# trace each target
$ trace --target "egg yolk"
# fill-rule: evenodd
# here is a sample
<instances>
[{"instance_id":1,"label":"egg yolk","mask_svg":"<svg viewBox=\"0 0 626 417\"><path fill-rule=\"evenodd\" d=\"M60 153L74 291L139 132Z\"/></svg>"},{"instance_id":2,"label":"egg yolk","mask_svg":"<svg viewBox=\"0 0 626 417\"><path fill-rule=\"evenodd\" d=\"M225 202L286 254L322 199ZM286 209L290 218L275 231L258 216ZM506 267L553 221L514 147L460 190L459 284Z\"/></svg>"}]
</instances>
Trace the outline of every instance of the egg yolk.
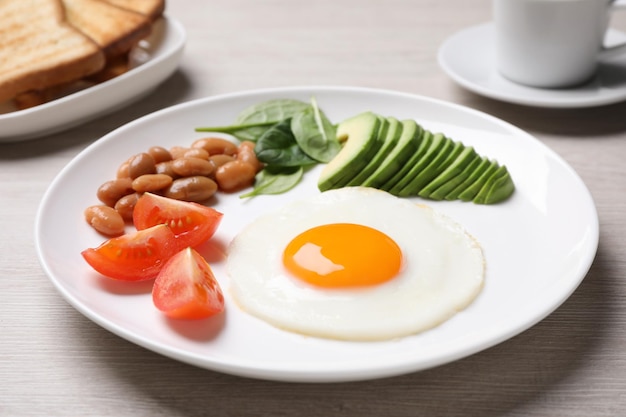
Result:
<instances>
[{"instance_id":1,"label":"egg yolk","mask_svg":"<svg viewBox=\"0 0 626 417\"><path fill-rule=\"evenodd\" d=\"M397 275L402 265L402 253L400 247L387 235L375 229L363 225L346 223L337 223L318 226L307 230L294 238L286 247L283 254L283 262L286 269L299 279L314 285L324 287L345 287L368 286L384 283Z\"/></svg>"}]
</instances>

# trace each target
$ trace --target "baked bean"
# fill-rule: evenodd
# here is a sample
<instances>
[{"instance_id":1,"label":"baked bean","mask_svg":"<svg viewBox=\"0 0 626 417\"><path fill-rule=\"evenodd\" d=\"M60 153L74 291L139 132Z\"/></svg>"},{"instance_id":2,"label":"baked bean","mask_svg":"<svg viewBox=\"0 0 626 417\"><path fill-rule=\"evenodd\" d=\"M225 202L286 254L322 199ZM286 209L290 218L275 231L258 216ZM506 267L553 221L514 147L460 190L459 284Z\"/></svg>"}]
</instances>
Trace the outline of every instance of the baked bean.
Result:
<instances>
[{"instance_id":1,"label":"baked bean","mask_svg":"<svg viewBox=\"0 0 626 417\"><path fill-rule=\"evenodd\" d=\"M207 151L210 155L221 154L232 155L236 155L238 150L237 145L230 141L225 139L212 137L195 140L192 144L192 148L201 148Z\"/></svg>"},{"instance_id":2,"label":"baked bean","mask_svg":"<svg viewBox=\"0 0 626 417\"><path fill-rule=\"evenodd\" d=\"M203 176L207 176L213 173L215 167L208 160L192 157L184 157L176 159L172 162L172 169L174 172L182 177L196 176L198 175Z\"/></svg>"},{"instance_id":3,"label":"baked bean","mask_svg":"<svg viewBox=\"0 0 626 417\"><path fill-rule=\"evenodd\" d=\"M110 207L113 207L118 200L125 195L133 193L132 182L130 178L126 177L108 181L102 184L97 191L97 197L101 202Z\"/></svg>"},{"instance_id":4,"label":"baked bean","mask_svg":"<svg viewBox=\"0 0 626 417\"><path fill-rule=\"evenodd\" d=\"M156 167L154 158L150 154L143 152L145 153L140 153L132 157L129 162L129 178L134 179L145 174L152 174L156 173Z\"/></svg>"},{"instance_id":5,"label":"baked bean","mask_svg":"<svg viewBox=\"0 0 626 417\"><path fill-rule=\"evenodd\" d=\"M173 159L177 159L183 157L184 155L190 148L186 147L178 146L172 146L169 151Z\"/></svg>"},{"instance_id":6,"label":"baked bean","mask_svg":"<svg viewBox=\"0 0 626 417\"><path fill-rule=\"evenodd\" d=\"M128 221L132 221L134 208L140 196L140 193L134 193L125 196L119 199L115 204L115 209L121 216L124 220Z\"/></svg>"},{"instance_id":7,"label":"baked bean","mask_svg":"<svg viewBox=\"0 0 626 417\"><path fill-rule=\"evenodd\" d=\"M250 164L237 160L226 163L218 168L215 175L220 190L229 192L238 190L244 188L253 184L256 173L255 168Z\"/></svg>"},{"instance_id":8,"label":"baked bean","mask_svg":"<svg viewBox=\"0 0 626 417\"><path fill-rule=\"evenodd\" d=\"M116 175L117 178L128 178L129 176L129 167L130 159L122 163L118 168Z\"/></svg>"},{"instance_id":9,"label":"baked bean","mask_svg":"<svg viewBox=\"0 0 626 417\"><path fill-rule=\"evenodd\" d=\"M254 150L256 145L255 142L249 141L243 141L238 145L239 151L244 148L246 149L253 150Z\"/></svg>"},{"instance_id":10,"label":"baked bean","mask_svg":"<svg viewBox=\"0 0 626 417\"><path fill-rule=\"evenodd\" d=\"M209 162L213 165L214 169L213 173L207 176L210 178L215 180L215 173L218 168L226 163L236 160L237 159L233 156L227 155L217 154L209 157Z\"/></svg>"},{"instance_id":11,"label":"baked bean","mask_svg":"<svg viewBox=\"0 0 626 417\"><path fill-rule=\"evenodd\" d=\"M157 175L158 174L165 174L175 179L179 176L174 172L172 166L174 160L169 160L171 161L166 161L158 163L155 167Z\"/></svg>"},{"instance_id":12,"label":"baked bean","mask_svg":"<svg viewBox=\"0 0 626 417\"><path fill-rule=\"evenodd\" d=\"M214 181L207 177L203 176L194 176L190 177L175 179L170 186L165 189L163 195L166 197L181 200L195 202L204 202L213 196L217 190L218 186Z\"/></svg>"},{"instance_id":13,"label":"baked bean","mask_svg":"<svg viewBox=\"0 0 626 417\"><path fill-rule=\"evenodd\" d=\"M255 143L250 141L244 141L239 145L237 154L236 159L243 162L248 163L254 167L255 172L259 172L263 168L263 164L259 161L254 150L255 146Z\"/></svg>"},{"instance_id":14,"label":"baked bean","mask_svg":"<svg viewBox=\"0 0 626 417\"><path fill-rule=\"evenodd\" d=\"M216 169L228 162L230 162L236 160L236 158L235 157L230 155L217 154L209 157L209 162L210 162L214 165L215 169Z\"/></svg>"},{"instance_id":15,"label":"baked bean","mask_svg":"<svg viewBox=\"0 0 626 417\"><path fill-rule=\"evenodd\" d=\"M124 234L125 224L124 220L122 217L114 208L102 205L92 206L87 208L84 213L86 221L96 230L101 233L108 236L118 236Z\"/></svg>"},{"instance_id":16,"label":"baked bean","mask_svg":"<svg viewBox=\"0 0 626 417\"><path fill-rule=\"evenodd\" d=\"M140 176L136 178L132 181L132 188L137 192L141 193L148 192L152 192L156 191L161 190L169 186L173 181L172 177L168 175L164 174L146 174Z\"/></svg>"},{"instance_id":17,"label":"baked bean","mask_svg":"<svg viewBox=\"0 0 626 417\"><path fill-rule=\"evenodd\" d=\"M149 149L147 153L151 155L155 161L155 165L161 162L168 161L173 159L172 156L168 150L162 147L158 146L154 146Z\"/></svg>"},{"instance_id":18,"label":"baked bean","mask_svg":"<svg viewBox=\"0 0 626 417\"><path fill-rule=\"evenodd\" d=\"M207 160L209 159L209 152L202 148L192 148L188 150L183 154L183 157L193 157L202 159Z\"/></svg>"}]
</instances>

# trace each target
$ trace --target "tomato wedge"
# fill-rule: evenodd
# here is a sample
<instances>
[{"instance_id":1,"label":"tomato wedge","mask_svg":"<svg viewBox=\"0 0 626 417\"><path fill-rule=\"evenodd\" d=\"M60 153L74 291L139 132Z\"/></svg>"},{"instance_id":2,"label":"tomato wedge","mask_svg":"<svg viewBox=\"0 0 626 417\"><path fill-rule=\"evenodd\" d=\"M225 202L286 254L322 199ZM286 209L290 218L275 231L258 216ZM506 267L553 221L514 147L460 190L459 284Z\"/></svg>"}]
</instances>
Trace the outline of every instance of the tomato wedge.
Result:
<instances>
[{"instance_id":1,"label":"tomato wedge","mask_svg":"<svg viewBox=\"0 0 626 417\"><path fill-rule=\"evenodd\" d=\"M133 212L133 223L139 231L160 224L167 224L175 235L181 249L189 246L194 247L206 241L212 237L221 221L223 214L212 208L197 203L181 201L149 193L144 193L137 202Z\"/></svg>"},{"instance_id":2,"label":"tomato wedge","mask_svg":"<svg viewBox=\"0 0 626 417\"><path fill-rule=\"evenodd\" d=\"M165 225L158 225L151 228L127 234L107 240L98 247L84 250L81 254L90 266L103 275L115 279L129 281L140 281L154 278L169 259L180 250L173 232Z\"/></svg>"},{"instance_id":3,"label":"tomato wedge","mask_svg":"<svg viewBox=\"0 0 626 417\"><path fill-rule=\"evenodd\" d=\"M169 317L179 319L203 319L221 313L224 309L224 298L220 287L208 263L196 250L189 247L175 254L165 265L156 278L152 293L154 305Z\"/></svg>"}]
</instances>

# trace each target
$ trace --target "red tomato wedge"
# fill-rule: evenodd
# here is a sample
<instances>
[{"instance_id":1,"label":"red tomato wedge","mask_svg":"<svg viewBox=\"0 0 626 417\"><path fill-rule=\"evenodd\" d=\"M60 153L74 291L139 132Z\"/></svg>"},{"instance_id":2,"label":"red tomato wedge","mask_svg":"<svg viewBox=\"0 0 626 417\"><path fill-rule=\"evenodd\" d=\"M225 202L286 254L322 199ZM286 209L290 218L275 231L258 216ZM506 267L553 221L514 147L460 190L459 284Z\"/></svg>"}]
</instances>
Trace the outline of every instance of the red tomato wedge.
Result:
<instances>
[{"instance_id":1,"label":"red tomato wedge","mask_svg":"<svg viewBox=\"0 0 626 417\"><path fill-rule=\"evenodd\" d=\"M165 263L169 259L180 250L173 232L165 225L158 225L151 228L127 234L107 240L98 247L84 250L81 254L90 266L100 273L111 278L128 281L140 281L155 278Z\"/></svg>"},{"instance_id":2,"label":"red tomato wedge","mask_svg":"<svg viewBox=\"0 0 626 417\"><path fill-rule=\"evenodd\" d=\"M213 236L222 219L223 214L212 208L196 203L176 200L150 193L144 193L137 202L133 212L133 223L139 231L160 224L167 224L175 235L178 242L179 248L194 247L206 241Z\"/></svg>"},{"instance_id":3,"label":"red tomato wedge","mask_svg":"<svg viewBox=\"0 0 626 417\"><path fill-rule=\"evenodd\" d=\"M152 293L154 305L169 317L177 319L203 319L221 313L224 309L224 298L220 287L208 263L197 251L189 247L175 254L165 265L156 278Z\"/></svg>"}]
</instances>

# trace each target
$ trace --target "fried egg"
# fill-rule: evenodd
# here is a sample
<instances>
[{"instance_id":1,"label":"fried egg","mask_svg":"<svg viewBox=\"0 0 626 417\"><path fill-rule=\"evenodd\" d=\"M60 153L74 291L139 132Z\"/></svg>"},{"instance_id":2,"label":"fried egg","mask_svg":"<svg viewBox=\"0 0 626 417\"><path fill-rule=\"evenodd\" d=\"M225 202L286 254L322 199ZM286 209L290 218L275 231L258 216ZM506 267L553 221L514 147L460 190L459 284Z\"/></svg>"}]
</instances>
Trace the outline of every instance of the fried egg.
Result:
<instances>
[{"instance_id":1,"label":"fried egg","mask_svg":"<svg viewBox=\"0 0 626 417\"><path fill-rule=\"evenodd\" d=\"M361 187L349 187L324 192L307 199L291 202L272 213L261 216L245 227L229 245L227 263L231 293L235 301L244 311L281 329L312 336L352 341L383 340L407 336L435 327L469 305L479 294L484 282L485 263L481 247L459 224L429 207L396 197L383 191Z\"/></svg>"}]
</instances>

